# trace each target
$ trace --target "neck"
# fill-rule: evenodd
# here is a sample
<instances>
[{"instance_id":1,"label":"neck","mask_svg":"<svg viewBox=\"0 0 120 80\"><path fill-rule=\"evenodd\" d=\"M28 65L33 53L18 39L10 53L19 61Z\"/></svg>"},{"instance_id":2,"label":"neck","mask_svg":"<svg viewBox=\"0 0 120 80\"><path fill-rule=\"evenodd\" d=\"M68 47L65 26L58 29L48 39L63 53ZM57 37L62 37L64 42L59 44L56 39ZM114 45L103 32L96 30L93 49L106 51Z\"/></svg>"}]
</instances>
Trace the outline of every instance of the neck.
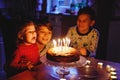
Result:
<instances>
[{"instance_id":1,"label":"neck","mask_svg":"<svg viewBox=\"0 0 120 80\"><path fill-rule=\"evenodd\" d=\"M85 34L89 32L89 30L84 30L79 32L82 34Z\"/></svg>"},{"instance_id":2,"label":"neck","mask_svg":"<svg viewBox=\"0 0 120 80\"><path fill-rule=\"evenodd\" d=\"M44 49L45 45L37 42L38 48L39 48L39 52L40 52Z\"/></svg>"},{"instance_id":3,"label":"neck","mask_svg":"<svg viewBox=\"0 0 120 80\"><path fill-rule=\"evenodd\" d=\"M29 43L24 42L25 45L31 45L33 44Z\"/></svg>"},{"instance_id":4,"label":"neck","mask_svg":"<svg viewBox=\"0 0 120 80\"><path fill-rule=\"evenodd\" d=\"M78 26L76 29L77 29L77 33L80 35L86 35L90 32L92 31L90 30L94 29L92 27L88 30L82 31L82 32L78 30Z\"/></svg>"}]
</instances>

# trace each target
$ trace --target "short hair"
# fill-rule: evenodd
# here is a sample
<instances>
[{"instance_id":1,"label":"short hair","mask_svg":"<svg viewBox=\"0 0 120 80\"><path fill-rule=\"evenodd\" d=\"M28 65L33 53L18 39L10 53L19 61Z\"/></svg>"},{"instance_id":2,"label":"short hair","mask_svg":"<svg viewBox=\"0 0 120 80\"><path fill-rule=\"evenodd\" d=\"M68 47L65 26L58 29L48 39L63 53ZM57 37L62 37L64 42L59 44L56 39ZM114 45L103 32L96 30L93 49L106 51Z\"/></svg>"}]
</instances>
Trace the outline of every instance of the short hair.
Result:
<instances>
[{"instance_id":1,"label":"short hair","mask_svg":"<svg viewBox=\"0 0 120 80\"><path fill-rule=\"evenodd\" d=\"M91 7L87 6L88 7L85 7L81 9L79 9L77 16L78 17L80 16L78 15L84 14L88 14L89 15L91 20L95 20L96 14L95 16L95 12Z\"/></svg>"},{"instance_id":2,"label":"short hair","mask_svg":"<svg viewBox=\"0 0 120 80\"><path fill-rule=\"evenodd\" d=\"M43 26L47 27L48 30L53 31L53 28L51 23L49 22L44 22L37 24L37 31L39 27Z\"/></svg>"}]
</instances>

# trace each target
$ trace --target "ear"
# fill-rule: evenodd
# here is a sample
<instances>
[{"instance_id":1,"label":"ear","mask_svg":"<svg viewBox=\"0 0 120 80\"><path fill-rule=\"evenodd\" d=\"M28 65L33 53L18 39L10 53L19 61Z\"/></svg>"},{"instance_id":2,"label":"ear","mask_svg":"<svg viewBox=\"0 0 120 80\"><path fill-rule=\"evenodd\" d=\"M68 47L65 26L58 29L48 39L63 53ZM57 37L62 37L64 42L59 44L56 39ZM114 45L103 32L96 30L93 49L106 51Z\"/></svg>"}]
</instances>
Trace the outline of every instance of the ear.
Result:
<instances>
[{"instance_id":1,"label":"ear","mask_svg":"<svg viewBox=\"0 0 120 80\"><path fill-rule=\"evenodd\" d=\"M93 20L92 19L91 24L90 26L94 26L95 22L95 20Z\"/></svg>"},{"instance_id":2,"label":"ear","mask_svg":"<svg viewBox=\"0 0 120 80\"><path fill-rule=\"evenodd\" d=\"M23 40L23 35L20 33L18 33L18 38L22 40Z\"/></svg>"}]
</instances>

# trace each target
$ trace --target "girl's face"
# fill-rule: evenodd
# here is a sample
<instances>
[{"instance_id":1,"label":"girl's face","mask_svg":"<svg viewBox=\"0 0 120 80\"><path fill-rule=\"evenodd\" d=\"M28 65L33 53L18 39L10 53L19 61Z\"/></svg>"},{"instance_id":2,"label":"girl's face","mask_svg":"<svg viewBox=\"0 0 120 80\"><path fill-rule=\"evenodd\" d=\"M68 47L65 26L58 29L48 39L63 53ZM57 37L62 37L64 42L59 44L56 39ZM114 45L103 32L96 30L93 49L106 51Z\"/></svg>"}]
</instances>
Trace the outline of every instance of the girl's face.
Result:
<instances>
[{"instance_id":1,"label":"girl's face","mask_svg":"<svg viewBox=\"0 0 120 80\"><path fill-rule=\"evenodd\" d=\"M42 26L38 28L37 33L38 37L37 35L37 42L41 44L46 45L51 39L52 35L52 31L50 31L46 26Z\"/></svg>"},{"instance_id":2,"label":"girl's face","mask_svg":"<svg viewBox=\"0 0 120 80\"><path fill-rule=\"evenodd\" d=\"M37 37L35 26L34 25L30 25L26 27L24 33L23 40L24 38L24 43L29 45L30 44L34 44L36 41L36 35Z\"/></svg>"},{"instance_id":3,"label":"girl's face","mask_svg":"<svg viewBox=\"0 0 120 80\"><path fill-rule=\"evenodd\" d=\"M90 27L94 25L95 21L90 19L90 16L87 14L82 14L78 16L77 24L78 28L78 30L79 32L84 34L88 32Z\"/></svg>"}]
</instances>

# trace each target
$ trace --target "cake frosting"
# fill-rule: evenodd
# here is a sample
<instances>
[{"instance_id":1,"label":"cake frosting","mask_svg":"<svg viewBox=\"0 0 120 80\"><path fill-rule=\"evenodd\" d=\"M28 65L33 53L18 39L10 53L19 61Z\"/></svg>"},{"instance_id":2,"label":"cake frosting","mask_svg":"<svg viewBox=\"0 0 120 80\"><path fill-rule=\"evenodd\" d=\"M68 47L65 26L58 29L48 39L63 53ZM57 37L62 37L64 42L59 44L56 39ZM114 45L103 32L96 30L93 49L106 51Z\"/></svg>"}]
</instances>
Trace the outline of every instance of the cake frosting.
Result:
<instances>
[{"instance_id":1,"label":"cake frosting","mask_svg":"<svg viewBox=\"0 0 120 80\"><path fill-rule=\"evenodd\" d=\"M71 62L78 61L80 57L80 56L76 49L71 47L53 47L55 48L51 48L47 51L46 56L48 60L51 60L57 62Z\"/></svg>"}]
</instances>

